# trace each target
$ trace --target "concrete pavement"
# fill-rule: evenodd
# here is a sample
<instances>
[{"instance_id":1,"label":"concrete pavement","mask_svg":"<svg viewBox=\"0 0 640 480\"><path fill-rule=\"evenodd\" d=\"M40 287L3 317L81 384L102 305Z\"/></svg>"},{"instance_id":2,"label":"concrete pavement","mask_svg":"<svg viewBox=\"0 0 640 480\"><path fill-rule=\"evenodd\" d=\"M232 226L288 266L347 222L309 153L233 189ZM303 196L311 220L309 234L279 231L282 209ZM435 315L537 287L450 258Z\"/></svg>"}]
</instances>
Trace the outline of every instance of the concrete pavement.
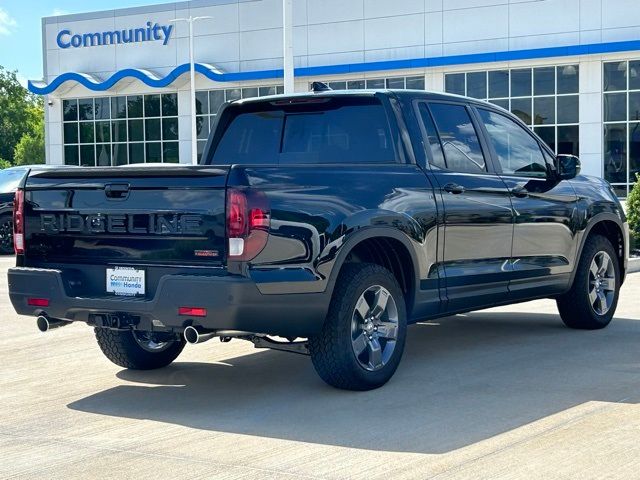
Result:
<instances>
[{"instance_id":1,"label":"concrete pavement","mask_svg":"<svg viewBox=\"0 0 640 480\"><path fill-rule=\"evenodd\" d=\"M40 335L33 319L16 316L7 298L6 271L13 259L1 258L0 267L0 478L202 478L453 479L484 478L640 478L640 274L632 274L624 286L616 318L608 329L596 332L571 331L562 326L553 301L540 301L458 316L410 327L406 354L395 378L380 390L363 393L342 392L326 386L316 375L308 358L279 352L258 351L243 341L188 346L174 365L155 372L129 372L109 363L100 353L89 328L77 324Z\"/></svg>"}]
</instances>

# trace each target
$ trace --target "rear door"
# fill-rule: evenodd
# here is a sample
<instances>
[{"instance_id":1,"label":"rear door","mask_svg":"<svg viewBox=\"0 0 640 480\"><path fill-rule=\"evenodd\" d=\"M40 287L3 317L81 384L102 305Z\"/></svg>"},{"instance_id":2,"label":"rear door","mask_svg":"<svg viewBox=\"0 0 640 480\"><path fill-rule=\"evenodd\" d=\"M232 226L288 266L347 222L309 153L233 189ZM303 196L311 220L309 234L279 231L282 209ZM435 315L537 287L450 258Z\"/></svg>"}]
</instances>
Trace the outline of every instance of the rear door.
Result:
<instances>
[{"instance_id":1,"label":"rear door","mask_svg":"<svg viewBox=\"0 0 640 480\"><path fill-rule=\"evenodd\" d=\"M486 146L482 142L473 118L473 113L465 103L445 102L418 102L417 107L426 137L425 145L429 145L430 166L429 173L444 205L444 248L441 266L446 279L447 310L452 311L477 307L503 300L508 290L513 229L513 216L509 192L503 181L493 170Z\"/></svg>"}]
</instances>

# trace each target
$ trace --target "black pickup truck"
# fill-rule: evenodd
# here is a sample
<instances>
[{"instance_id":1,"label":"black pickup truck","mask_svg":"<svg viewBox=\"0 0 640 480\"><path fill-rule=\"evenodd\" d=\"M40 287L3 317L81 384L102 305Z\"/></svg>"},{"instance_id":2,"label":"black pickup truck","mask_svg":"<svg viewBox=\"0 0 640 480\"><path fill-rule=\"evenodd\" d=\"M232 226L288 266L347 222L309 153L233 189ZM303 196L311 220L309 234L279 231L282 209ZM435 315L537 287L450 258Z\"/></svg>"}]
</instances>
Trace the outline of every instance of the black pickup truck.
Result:
<instances>
[{"instance_id":1,"label":"black pickup truck","mask_svg":"<svg viewBox=\"0 0 640 480\"><path fill-rule=\"evenodd\" d=\"M17 266L9 271L9 293L16 312L37 317L41 331L79 321L94 327L98 343L107 358L125 368L146 369L168 366L188 343L239 338L263 347L309 354L320 377L338 388L365 390L381 386L394 374L403 353L408 324L461 312L541 298L555 298L563 321L570 328L600 329L612 320L628 262L628 228L622 207L606 181L581 175L577 157L556 155L513 115L491 104L462 97L418 91L323 92L236 101L223 106L199 166L61 169L29 174L16 193L14 227Z\"/></svg>"}]
</instances>

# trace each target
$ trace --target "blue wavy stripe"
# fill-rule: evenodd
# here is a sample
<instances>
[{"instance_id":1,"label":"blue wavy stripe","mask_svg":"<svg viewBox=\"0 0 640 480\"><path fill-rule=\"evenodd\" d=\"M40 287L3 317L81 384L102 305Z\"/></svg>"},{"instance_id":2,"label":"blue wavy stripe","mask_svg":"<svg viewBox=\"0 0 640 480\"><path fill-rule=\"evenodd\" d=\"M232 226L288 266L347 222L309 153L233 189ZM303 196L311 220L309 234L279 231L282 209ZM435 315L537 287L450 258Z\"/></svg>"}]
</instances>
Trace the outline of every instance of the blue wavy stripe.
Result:
<instances>
[{"instance_id":1,"label":"blue wavy stripe","mask_svg":"<svg viewBox=\"0 0 640 480\"><path fill-rule=\"evenodd\" d=\"M57 77L49 84L41 87L29 80L28 88L33 94L46 95L55 91L63 84L70 81L75 82L93 91L105 91L110 89L123 79L136 79L153 88L163 88L169 86L182 75L189 72L190 64L184 64L177 67L164 77L157 79L142 70L134 69L125 69L117 72L103 82L95 82L81 74L73 72L64 73ZM219 73L202 64L196 64L195 68L197 72L216 82L226 82L283 77L283 70L272 70L230 73Z\"/></svg>"},{"instance_id":2,"label":"blue wavy stripe","mask_svg":"<svg viewBox=\"0 0 640 480\"><path fill-rule=\"evenodd\" d=\"M484 63L543 58L609 53L640 50L640 40L626 41L521 50L409 59L295 68L295 76L301 77L357 73L390 70ZM34 94L45 95L53 92L66 82L76 82L93 91L107 91L125 78L134 78L153 88L163 88L169 86L179 77L189 71L189 64L184 64L177 67L166 76L158 79L141 70L135 69L125 69L117 72L104 82L95 82L80 74L72 72L62 74L54 79L50 84L40 87L29 81L28 88ZM283 78L283 69L278 69L228 73L220 73L203 64L195 64L197 72L216 82L232 82Z\"/></svg>"}]
</instances>

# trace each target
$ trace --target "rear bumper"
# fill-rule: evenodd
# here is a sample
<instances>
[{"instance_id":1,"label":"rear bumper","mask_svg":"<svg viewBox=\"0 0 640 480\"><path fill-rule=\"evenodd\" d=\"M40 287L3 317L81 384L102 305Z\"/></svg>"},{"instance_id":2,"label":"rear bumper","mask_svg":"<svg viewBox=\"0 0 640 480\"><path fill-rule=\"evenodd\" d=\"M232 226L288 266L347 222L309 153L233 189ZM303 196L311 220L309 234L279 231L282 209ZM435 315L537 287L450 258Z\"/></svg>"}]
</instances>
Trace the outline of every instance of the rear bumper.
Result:
<instances>
[{"instance_id":1,"label":"rear bumper","mask_svg":"<svg viewBox=\"0 0 640 480\"><path fill-rule=\"evenodd\" d=\"M330 297L324 293L262 295L252 280L240 276L166 275L160 279L154 299L142 299L127 297L104 297L94 298L72 297L66 294L60 270L17 267L8 271L9 296L16 312L22 315L36 316L44 314L53 318L90 323L95 315L114 314L125 314L139 318L138 329L161 331L182 331L187 325L197 325L209 330L227 329L286 336L308 336L320 330L327 312ZM202 318L191 318L177 315L179 306L207 308L207 316ZM49 300L49 307L35 307L27 305L28 298L45 298Z\"/></svg>"}]
</instances>

